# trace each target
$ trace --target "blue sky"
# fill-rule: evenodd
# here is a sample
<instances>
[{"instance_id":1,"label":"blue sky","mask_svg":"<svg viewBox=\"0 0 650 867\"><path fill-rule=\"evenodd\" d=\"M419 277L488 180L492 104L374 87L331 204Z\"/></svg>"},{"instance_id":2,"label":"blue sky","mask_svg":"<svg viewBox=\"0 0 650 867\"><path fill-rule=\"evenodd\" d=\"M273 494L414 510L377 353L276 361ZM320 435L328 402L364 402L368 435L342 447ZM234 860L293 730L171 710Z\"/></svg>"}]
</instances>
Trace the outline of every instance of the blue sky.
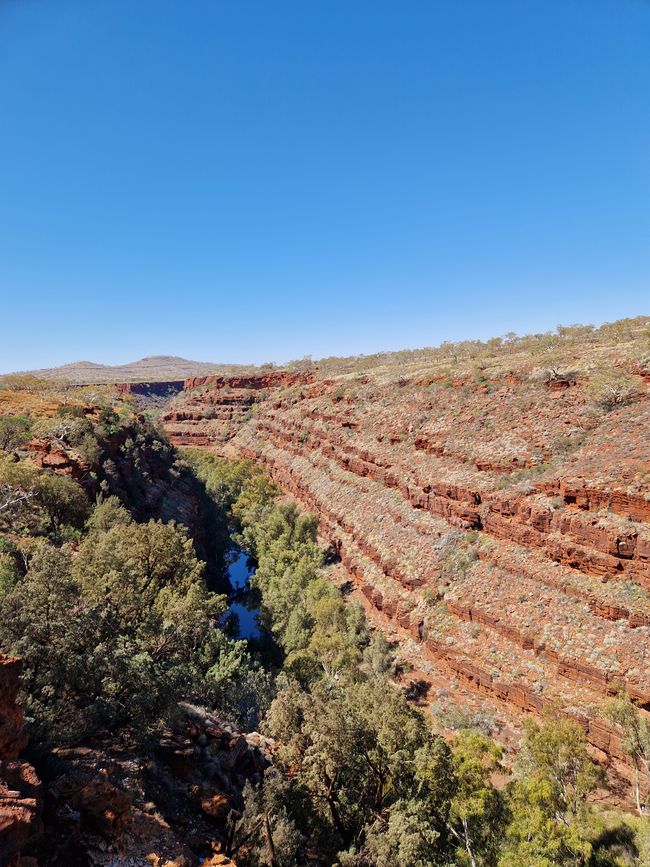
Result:
<instances>
[{"instance_id":1,"label":"blue sky","mask_svg":"<svg viewBox=\"0 0 650 867\"><path fill-rule=\"evenodd\" d=\"M159 352L215 361L256 362L437 344L443 340L545 330L559 323L603 321L650 311L650 3L645 0L293 0L0 0L0 370L25 369L85 358L112 364Z\"/></svg>"}]
</instances>

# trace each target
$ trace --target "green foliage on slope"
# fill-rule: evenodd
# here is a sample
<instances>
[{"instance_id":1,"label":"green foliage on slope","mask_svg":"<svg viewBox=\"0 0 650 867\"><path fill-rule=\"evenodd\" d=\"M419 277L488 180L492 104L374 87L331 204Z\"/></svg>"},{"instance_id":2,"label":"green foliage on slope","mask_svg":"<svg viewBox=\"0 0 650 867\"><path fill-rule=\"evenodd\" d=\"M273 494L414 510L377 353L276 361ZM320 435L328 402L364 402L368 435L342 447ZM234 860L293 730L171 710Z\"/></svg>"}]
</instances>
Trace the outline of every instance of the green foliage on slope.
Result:
<instances>
[{"instance_id":1,"label":"green foliage on slope","mask_svg":"<svg viewBox=\"0 0 650 867\"><path fill-rule=\"evenodd\" d=\"M117 442L121 444L122 464L112 485L123 497L101 495L93 505L82 484L73 477L38 468L26 452L0 451L0 574L0 650L23 659L23 702L30 732L35 739L52 744L75 743L104 732L122 733L143 746L175 713L179 699L202 698L238 722L246 722L269 686L269 677L254 664L247 648L229 638L221 629L226 597L210 591L187 529L174 521L142 520L148 506L137 499L137 490L151 486L152 459L159 460L171 483L188 469L175 468L173 450L145 423L106 412L95 426L83 419L56 418L39 423L39 436L53 436L69 451L89 436L99 451L98 466L109 464Z\"/></svg>"}]
</instances>

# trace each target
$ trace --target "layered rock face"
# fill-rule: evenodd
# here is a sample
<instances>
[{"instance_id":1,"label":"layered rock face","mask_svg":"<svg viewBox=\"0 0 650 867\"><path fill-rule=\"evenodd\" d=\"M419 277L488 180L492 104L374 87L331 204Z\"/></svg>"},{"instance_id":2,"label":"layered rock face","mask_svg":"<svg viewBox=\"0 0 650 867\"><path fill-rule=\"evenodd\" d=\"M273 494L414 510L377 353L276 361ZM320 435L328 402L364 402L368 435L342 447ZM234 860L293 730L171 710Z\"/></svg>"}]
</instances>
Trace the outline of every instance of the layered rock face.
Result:
<instances>
[{"instance_id":1,"label":"layered rock face","mask_svg":"<svg viewBox=\"0 0 650 867\"><path fill-rule=\"evenodd\" d=\"M174 403L161 418L173 445L203 447L223 444L235 434L239 426L250 419L253 406L265 401L277 390L309 382L314 378L311 374L277 371L257 375L225 377L221 376L207 376L185 380L183 399L178 408Z\"/></svg>"},{"instance_id":2,"label":"layered rock face","mask_svg":"<svg viewBox=\"0 0 650 867\"><path fill-rule=\"evenodd\" d=\"M18 759L19 754L26 744L26 738L23 731L23 713L16 703L19 686L20 664L18 660L0 655L0 863L6 867L18 867L21 863L21 853L27 845L35 840L41 832L41 784L33 768L27 763Z\"/></svg>"},{"instance_id":3,"label":"layered rock face","mask_svg":"<svg viewBox=\"0 0 650 867\"><path fill-rule=\"evenodd\" d=\"M496 729L517 731L523 711L537 713L547 704L557 704L583 723L596 755L625 777L629 775L617 732L605 722L600 711L606 699L624 687L643 712L650 711L650 391L642 375L633 398L608 412L593 404L587 375L544 382L522 363L500 374L432 375L421 369L326 376L315 373L240 379L191 380L163 417L173 443L207 447L227 456L244 455L265 466L281 487L319 515L322 532L339 555L356 593L373 621L399 642L440 700L461 710L489 714Z\"/></svg>"}]
</instances>

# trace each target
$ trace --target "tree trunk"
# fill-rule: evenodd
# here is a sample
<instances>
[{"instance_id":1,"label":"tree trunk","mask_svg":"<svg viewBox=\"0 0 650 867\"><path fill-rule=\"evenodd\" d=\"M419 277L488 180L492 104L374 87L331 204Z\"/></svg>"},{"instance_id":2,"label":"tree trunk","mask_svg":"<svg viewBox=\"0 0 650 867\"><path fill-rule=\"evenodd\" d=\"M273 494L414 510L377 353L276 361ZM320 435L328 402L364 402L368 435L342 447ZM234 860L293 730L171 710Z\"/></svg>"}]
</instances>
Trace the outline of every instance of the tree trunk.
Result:
<instances>
[{"instance_id":1,"label":"tree trunk","mask_svg":"<svg viewBox=\"0 0 650 867\"><path fill-rule=\"evenodd\" d=\"M274 843L273 841L268 812L265 810L264 817L264 823L265 833L269 849L271 867L278 867Z\"/></svg>"}]
</instances>

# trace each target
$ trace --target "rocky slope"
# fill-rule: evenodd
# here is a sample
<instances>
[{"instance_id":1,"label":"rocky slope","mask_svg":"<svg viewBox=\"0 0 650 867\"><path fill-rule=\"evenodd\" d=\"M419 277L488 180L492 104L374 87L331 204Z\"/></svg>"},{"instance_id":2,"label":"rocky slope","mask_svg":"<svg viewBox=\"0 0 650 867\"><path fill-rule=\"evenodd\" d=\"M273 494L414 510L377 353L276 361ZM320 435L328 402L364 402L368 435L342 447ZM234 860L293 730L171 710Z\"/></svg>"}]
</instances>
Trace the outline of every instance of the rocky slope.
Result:
<instances>
[{"instance_id":1,"label":"rocky slope","mask_svg":"<svg viewBox=\"0 0 650 867\"><path fill-rule=\"evenodd\" d=\"M336 365L314 370L189 380L162 418L172 442L246 456L264 465L284 490L318 513L323 533L339 556L347 579L375 622L395 639L426 680L436 705L465 713L483 712L505 740L516 734L523 712L538 713L545 704L556 704L583 722L596 755L622 777L630 776L617 732L601 717L604 701L623 687L645 713L650 709L650 390L644 353L648 320L640 319L618 329L561 334L551 342L501 341Z\"/></svg>"},{"instance_id":2,"label":"rocky slope","mask_svg":"<svg viewBox=\"0 0 650 867\"><path fill-rule=\"evenodd\" d=\"M151 758L144 759L113 739L103 744L65 749L33 749L39 771L17 756L26 745L20 709L16 706L20 661L0 656L0 864L4 867L46 867L102 865L141 867L195 867L200 863L209 867L236 867L223 852L231 811L243 809L242 792L247 782L258 783L272 760L273 743L256 733L241 734L203 710L190 705L181 705L178 722L162 736Z\"/></svg>"},{"instance_id":3,"label":"rocky slope","mask_svg":"<svg viewBox=\"0 0 650 867\"><path fill-rule=\"evenodd\" d=\"M41 867L64 865L102 865L140 867L198 867L236 867L223 851L230 811L243 809L242 792L246 782L259 782L270 762L272 743L258 734L241 734L198 707L182 705L178 722L165 733L149 758L143 758L113 739L94 746L52 750L42 756L39 768L45 788L45 828L39 843L31 848Z\"/></svg>"}]
</instances>

